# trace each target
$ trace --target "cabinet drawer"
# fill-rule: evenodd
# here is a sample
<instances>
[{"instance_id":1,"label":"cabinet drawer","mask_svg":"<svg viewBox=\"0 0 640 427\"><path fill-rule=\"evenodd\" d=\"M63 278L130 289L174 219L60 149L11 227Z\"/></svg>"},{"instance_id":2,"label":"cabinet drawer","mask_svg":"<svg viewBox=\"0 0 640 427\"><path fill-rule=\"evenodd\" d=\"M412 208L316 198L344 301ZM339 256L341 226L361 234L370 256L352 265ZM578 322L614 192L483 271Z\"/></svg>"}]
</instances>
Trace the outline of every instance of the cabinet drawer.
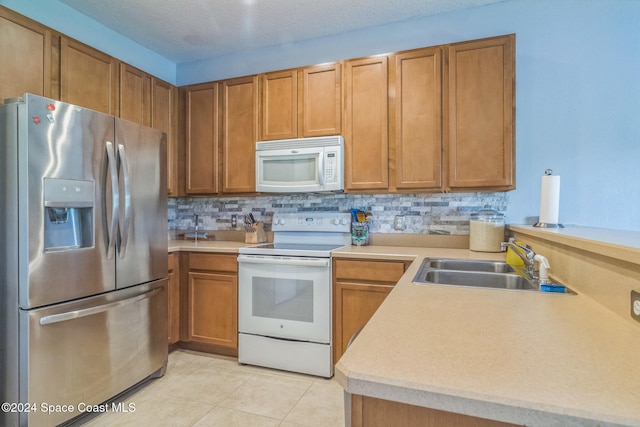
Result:
<instances>
[{"instance_id":1,"label":"cabinet drawer","mask_svg":"<svg viewBox=\"0 0 640 427\"><path fill-rule=\"evenodd\" d=\"M237 254L214 254L190 253L189 258L189 269L192 270L218 271L231 272L237 272Z\"/></svg>"},{"instance_id":2,"label":"cabinet drawer","mask_svg":"<svg viewBox=\"0 0 640 427\"><path fill-rule=\"evenodd\" d=\"M335 261L335 276L337 280L343 280L348 279L362 281L387 282L395 284L401 277L404 273L405 269L405 263L401 261L378 261L356 260L347 260L339 259Z\"/></svg>"}]
</instances>

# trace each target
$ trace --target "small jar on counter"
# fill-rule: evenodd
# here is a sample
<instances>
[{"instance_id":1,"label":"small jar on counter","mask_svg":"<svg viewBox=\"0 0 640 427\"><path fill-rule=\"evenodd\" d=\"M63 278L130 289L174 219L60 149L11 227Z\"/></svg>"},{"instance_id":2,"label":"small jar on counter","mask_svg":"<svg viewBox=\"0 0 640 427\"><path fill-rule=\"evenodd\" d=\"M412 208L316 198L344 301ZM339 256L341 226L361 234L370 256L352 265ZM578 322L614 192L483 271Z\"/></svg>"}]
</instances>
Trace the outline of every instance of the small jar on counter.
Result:
<instances>
[{"instance_id":1,"label":"small jar on counter","mask_svg":"<svg viewBox=\"0 0 640 427\"><path fill-rule=\"evenodd\" d=\"M501 244L504 240L505 227L504 214L491 209L487 205L485 208L477 213L471 215L470 226L469 247L471 251L488 252L501 252Z\"/></svg>"}]
</instances>

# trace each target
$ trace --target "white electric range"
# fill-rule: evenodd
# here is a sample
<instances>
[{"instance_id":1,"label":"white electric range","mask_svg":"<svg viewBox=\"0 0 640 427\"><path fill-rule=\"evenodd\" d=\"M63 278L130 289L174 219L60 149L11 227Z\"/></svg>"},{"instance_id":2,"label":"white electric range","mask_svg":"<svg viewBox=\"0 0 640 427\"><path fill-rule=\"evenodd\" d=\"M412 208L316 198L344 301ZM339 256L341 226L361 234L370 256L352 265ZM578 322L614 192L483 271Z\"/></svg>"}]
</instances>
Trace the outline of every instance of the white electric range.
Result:
<instances>
[{"instance_id":1,"label":"white electric range","mask_svg":"<svg viewBox=\"0 0 640 427\"><path fill-rule=\"evenodd\" d=\"M333 375L331 331L332 309L331 251L350 244L350 213L311 212L310 213L274 214L273 221L274 242L239 249L238 294L239 337L238 360L242 363L316 375L329 378Z\"/></svg>"}]
</instances>

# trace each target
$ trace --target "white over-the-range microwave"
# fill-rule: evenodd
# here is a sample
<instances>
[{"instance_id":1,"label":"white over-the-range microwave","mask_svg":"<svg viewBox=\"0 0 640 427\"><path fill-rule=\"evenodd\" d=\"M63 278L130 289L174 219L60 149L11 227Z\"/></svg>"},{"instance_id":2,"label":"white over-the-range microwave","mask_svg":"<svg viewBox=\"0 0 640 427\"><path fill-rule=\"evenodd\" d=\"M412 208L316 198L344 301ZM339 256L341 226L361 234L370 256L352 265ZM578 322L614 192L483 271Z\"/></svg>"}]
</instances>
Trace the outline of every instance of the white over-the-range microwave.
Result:
<instances>
[{"instance_id":1,"label":"white over-the-range microwave","mask_svg":"<svg viewBox=\"0 0 640 427\"><path fill-rule=\"evenodd\" d=\"M339 192L344 190L344 140L341 135L332 136L256 142L256 191L261 192L290 193L311 192Z\"/></svg>"}]
</instances>

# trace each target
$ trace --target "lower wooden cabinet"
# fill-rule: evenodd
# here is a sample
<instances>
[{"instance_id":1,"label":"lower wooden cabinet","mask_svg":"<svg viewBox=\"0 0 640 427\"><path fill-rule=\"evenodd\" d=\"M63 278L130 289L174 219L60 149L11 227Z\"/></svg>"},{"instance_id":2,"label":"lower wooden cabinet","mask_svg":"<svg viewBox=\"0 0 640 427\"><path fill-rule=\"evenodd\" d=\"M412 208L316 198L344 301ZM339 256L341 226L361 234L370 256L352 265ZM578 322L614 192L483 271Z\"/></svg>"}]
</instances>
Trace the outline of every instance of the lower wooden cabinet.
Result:
<instances>
[{"instance_id":1,"label":"lower wooden cabinet","mask_svg":"<svg viewBox=\"0 0 640 427\"><path fill-rule=\"evenodd\" d=\"M237 354L237 338L238 334L237 317L237 254L217 254L189 253L189 266L187 292L188 307L187 322L187 340L191 343L198 343L211 346L197 349L228 354Z\"/></svg>"},{"instance_id":2,"label":"lower wooden cabinet","mask_svg":"<svg viewBox=\"0 0 640 427\"><path fill-rule=\"evenodd\" d=\"M430 427L453 426L478 427L503 427L516 426L514 424L497 421L444 411L359 395L351 395L351 427L381 427L385 426L404 427Z\"/></svg>"},{"instance_id":3,"label":"lower wooden cabinet","mask_svg":"<svg viewBox=\"0 0 640 427\"><path fill-rule=\"evenodd\" d=\"M179 340L180 314L180 294L179 255L171 252L168 256L168 338L168 344L176 344Z\"/></svg>"},{"instance_id":4,"label":"lower wooden cabinet","mask_svg":"<svg viewBox=\"0 0 640 427\"><path fill-rule=\"evenodd\" d=\"M360 259L333 259L333 322L334 364L340 358L345 351L350 340L370 319L404 273L411 261L375 261Z\"/></svg>"}]
</instances>

